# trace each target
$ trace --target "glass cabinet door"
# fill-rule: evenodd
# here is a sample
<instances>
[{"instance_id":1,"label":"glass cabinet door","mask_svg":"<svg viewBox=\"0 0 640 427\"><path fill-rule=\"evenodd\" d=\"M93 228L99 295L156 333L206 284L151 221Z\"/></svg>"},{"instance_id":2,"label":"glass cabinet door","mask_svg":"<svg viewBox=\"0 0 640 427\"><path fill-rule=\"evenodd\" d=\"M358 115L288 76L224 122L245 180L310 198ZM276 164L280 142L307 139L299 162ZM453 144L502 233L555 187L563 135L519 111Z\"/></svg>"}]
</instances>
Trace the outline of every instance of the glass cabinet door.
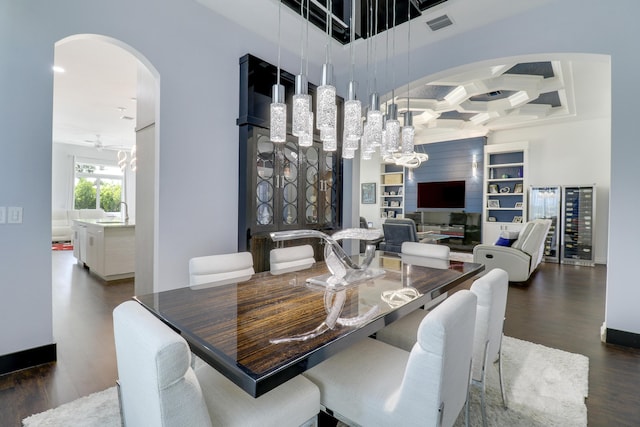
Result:
<instances>
[{"instance_id":1,"label":"glass cabinet door","mask_svg":"<svg viewBox=\"0 0 640 427\"><path fill-rule=\"evenodd\" d=\"M282 197L280 201L281 205L281 224L287 228L298 228L299 224L298 211L298 186L299 164L298 145L292 141L287 141L282 148L280 156L281 159L280 164L281 168L278 180L281 191Z\"/></svg>"},{"instance_id":2,"label":"glass cabinet door","mask_svg":"<svg viewBox=\"0 0 640 427\"><path fill-rule=\"evenodd\" d=\"M318 224L319 206L319 150L318 146L311 146L306 149L305 156L306 161L305 170L305 190L304 199L305 221L306 224L311 225Z\"/></svg>"},{"instance_id":3,"label":"glass cabinet door","mask_svg":"<svg viewBox=\"0 0 640 427\"><path fill-rule=\"evenodd\" d=\"M335 152L324 152L321 143L316 142L310 147L299 147L296 138L290 135L285 143L279 144L270 141L268 131L254 127L249 134L247 151L251 164L250 169L246 174L252 193L247 201L246 220L249 230L242 224L243 236L280 230L309 228L316 229L333 229L339 227L340 197L341 188L339 183L340 165L339 154Z\"/></svg>"},{"instance_id":4,"label":"glass cabinet door","mask_svg":"<svg viewBox=\"0 0 640 427\"><path fill-rule=\"evenodd\" d=\"M550 219L552 222L546 239L544 245L544 260L547 262L559 262L560 256L560 239L559 230L561 214L561 190L559 186L543 187L534 187L530 188L529 199L529 219Z\"/></svg>"},{"instance_id":5,"label":"glass cabinet door","mask_svg":"<svg viewBox=\"0 0 640 427\"><path fill-rule=\"evenodd\" d=\"M335 176L337 165L336 154L333 152L326 152L324 156L324 163L322 172L321 189L323 213L322 220L322 225L326 227L331 227L335 224L337 215L337 180Z\"/></svg>"},{"instance_id":6,"label":"glass cabinet door","mask_svg":"<svg viewBox=\"0 0 640 427\"><path fill-rule=\"evenodd\" d=\"M274 224L275 196L276 179L275 162L275 146L266 135L259 135L257 140L256 153L256 194L256 210L255 221L257 226L268 226Z\"/></svg>"},{"instance_id":7,"label":"glass cabinet door","mask_svg":"<svg viewBox=\"0 0 640 427\"><path fill-rule=\"evenodd\" d=\"M564 186L562 203L563 213L562 252L561 263L589 266L595 265L594 241L595 207L595 197L596 195L595 186Z\"/></svg>"}]
</instances>

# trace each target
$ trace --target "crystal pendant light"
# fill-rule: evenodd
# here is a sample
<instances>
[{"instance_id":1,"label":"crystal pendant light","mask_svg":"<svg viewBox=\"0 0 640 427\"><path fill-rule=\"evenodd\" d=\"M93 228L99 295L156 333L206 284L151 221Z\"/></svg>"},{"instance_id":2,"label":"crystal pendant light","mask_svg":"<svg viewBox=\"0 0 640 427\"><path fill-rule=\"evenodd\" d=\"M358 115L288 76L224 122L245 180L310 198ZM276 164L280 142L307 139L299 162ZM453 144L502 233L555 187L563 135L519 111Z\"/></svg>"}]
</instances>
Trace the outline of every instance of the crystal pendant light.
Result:
<instances>
[{"instance_id":1,"label":"crystal pendant light","mask_svg":"<svg viewBox=\"0 0 640 427\"><path fill-rule=\"evenodd\" d=\"M406 155L407 154L412 155L414 152L414 140L415 130L412 124L412 111L408 111L404 113L404 125L402 128L402 154Z\"/></svg>"},{"instance_id":2,"label":"crystal pendant light","mask_svg":"<svg viewBox=\"0 0 640 427\"><path fill-rule=\"evenodd\" d=\"M130 166L131 170L135 172L137 169L137 150L136 145L133 145L131 149L131 153L130 158L131 158L130 162Z\"/></svg>"},{"instance_id":3,"label":"crystal pendant light","mask_svg":"<svg viewBox=\"0 0 640 427\"><path fill-rule=\"evenodd\" d=\"M343 145L342 158L345 159L354 159L355 155L355 150L350 149Z\"/></svg>"},{"instance_id":4,"label":"crystal pendant light","mask_svg":"<svg viewBox=\"0 0 640 427\"><path fill-rule=\"evenodd\" d=\"M382 141L382 143L380 147L380 157L383 159L389 155L388 150L387 152L388 142L388 133L386 127L387 120L387 116L386 113L383 117Z\"/></svg>"},{"instance_id":5,"label":"crystal pendant light","mask_svg":"<svg viewBox=\"0 0 640 427\"><path fill-rule=\"evenodd\" d=\"M311 110L311 96L308 94L307 77L301 74L296 76L295 81L295 93L293 97L292 122L292 134L299 137L304 133L308 133L308 115Z\"/></svg>"},{"instance_id":6,"label":"crystal pendant light","mask_svg":"<svg viewBox=\"0 0 640 427\"><path fill-rule=\"evenodd\" d=\"M286 105L284 102L284 86L280 84L275 84L272 88L272 99L273 101L270 106L270 140L275 143L283 143L286 139Z\"/></svg>"},{"instance_id":7,"label":"crystal pendant light","mask_svg":"<svg viewBox=\"0 0 640 427\"><path fill-rule=\"evenodd\" d=\"M360 101L355 99L354 90L355 82L351 81L349 87L349 100L344 103L344 121L343 144L343 153L347 151L353 151L357 150L362 132L362 124L361 120L362 114L362 109ZM353 158L353 154L351 156L345 158Z\"/></svg>"},{"instance_id":8,"label":"crystal pendant light","mask_svg":"<svg viewBox=\"0 0 640 427\"><path fill-rule=\"evenodd\" d=\"M356 95L357 85L354 79L355 57L354 53L355 31L355 26L354 19L356 11L356 4L355 0L352 4L350 20L350 47L351 69L351 80L348 86L348 98L344 105L344 118L343 147L343 157L348 158L353 158L353 154L357 150L362 132L362 106L360 101L356 99Z\"/></svg>"},{"instance_id":9,"label":"crystal pendant light","mask_svg":"<svg viewBox=\"0 0 640 427\"><path fill-rule=\"evenodd\" d=\"M331 35L332 27L331 1L329 1L327 11L327 44L326 48L327 62L323 65L322 74L322 85L317 88L316 125L321 132L321 139L323 142L329 137L329 147L333 146L332 138L336 139L335 132L337 118L336 93L336 88L332 85L333 75L333 68L330 62ZM326 146L322 146L326 151Z\"/></svg>"},{"instance_id":10,"label":"crystal pendant light","mask_svg":"<svg viewBox=\"0 0 640 427\"><path fill-rule=\"evenodd\" d=\"M373 82L373 90L370 96L370 100L369 109L367 113L367 122L370 126L370 134L368 135L369 145L373 147L377 147L381 145L382 141L382 115L380 108L379 96L376 90L377 82L377 68L375 54L375 40L372 40L374 65ZM374 11L372 5L370 9L372 26L373 24L377 30L377 21L378 1L376 0L376 9L375 18L373 18ZM375 34L370 34L372 39L375 39Z\"/></svg>"},{"instance_id":11,"label":"crystal pendant light","mask_svg":"<svg viewBox=\"0 0 640 427\"><path fill-rule=\"evenodd\" d=\"M331 83L332 77L332 65L327 63L323 65L322 80L322 85L317 88L317 97L316 116L317 114L316 127L320 130L328 130L335 127L335 118L333 113L335 105L336 89Z\"/></svg>"},{"instance_id":12,"label":"crystal pendant light","mask_svg":"<svg viewBox=\"0 0 640 427\"><path fill-rule=\"evenodd\" d=\"M360 146L362 158L366 160L370 159L371 155L374 150L369 141L370 127L368 123L364 123L363 132L360 142Z\"/></svg>"},{"instance_id":13,"label":"crystal pendant light","mask_svg":"<svg viewBox=\"0 0 640 427\"><path fill-rule=\"evenodd\" d=\"M367 113L367 122L370 127L370 143L373 147L377 147L381 145L382 141L382 114L380 110L379 98L377 93L371 93L370 109Z\"/></svg>"},{"instance_id":14,"label":"crystal pendant light","mask_svg":"<svg viewBox=\"0 0 640 427\"><path fill-rule=\"evenodd\" d=\"M323 143L323 151L328 152L337 150L337 133L336 128L334 125L333 127L325 130L320 130L320 138ZM334 106L333 110L334 124L337 119L337 107Z\"/></svg>"},{"instance_id":15,"label":"crystal pendant light","mask_svg":"<svg viewBox=\"0 0 640 427\"><path fill-rule=\"evenodd\" d=\"M275 143L283 143L286 139L286 105L284 102L284 86L280 84L280 30L281 24L280 19L281 2L280 0L278 11L278 55L277 78L277 82L272 88L272 102L270 106L270 140Z\"/></svg>"},{"instance_id":16,"label":"crystal pendant light","mask_svg":"<svg viewBox=\"0 0 640 427\"><path fill-rule=\"evenodd\" d=\"M300 134L298 138L298 143L300 147L309 147L313 145L313 123L314 119L312 111L309 111L307 116L306 127L306 131Z\"/></svg>"},{"instance_id":17,"label":"crystal pendant light","mask_svg":"<svg viewBox=\"0 0 640 427\"><path fill-rule=\"evenodd\" d=\"M387 111L386 130L386 134L387 144L386 151L389 153L394 153L400 151L400 123L397 118L397 104L392 103L387 106Z\"/></svg>"},{"instance_id":18,"label":"crystal pendant light","mask_svg":"<svg viewBox=\"0 0 640 427\"><path fill-rule=\"evenodd\" d=\"M388 162L393 160L393 153L399 152L401 143L400 132L400 123L397 116L398 112L397 106L394 102L395 98L395 65L392 69L392 89L390 103L387 104L387 111L385 123L385 135L386 145L384 150L386 155L383 159ZM393 55L395 55L395 43L396 1L394 0L393 5L392 31L393 35L393 43L392 47ZM388 63L388 37L389 33L387 31L387 65ZM388 20L387 22L387 29L388 27Z\"/></svg>"},{"instance_id":19,"label":"crystal pendant light","mask_svg":"<svg viewBox=\"0 0 640 427\"><path fill-rule=\"evenodd\" d=\"M308 115L311 110L311 97L308 93L308 83L306 75L303 73L304 51L304 42L305 38L303 34L301 38L300 73L295 77L295 93L293 97L292 108L292 134L299 137L306 133L310 132L308 125ZM304 18L304 3L302 0L300 13ZM301 26L301 33L304 33L304 26ZM308 16L308 4L307 6L307 18ZM307 28L308 26L308 17L307 19Z\"/></svg>"},{"instance_id":20,"label":"crystal pendant light","mask_svg":"<svg viewBox=\"0 0 640 427\"><path fill-rule=\"evenodd\" d=\"M122 150L118 150L117 154L118 164L119 167L121 171L125 171L127 164L127 157L128 157L126 152Z\"/></svg>"},{"instance_id":21,"label":"crystal pendant light","mask_svg":"<svg viewBox=\"0 0 640 427\"><path fill-rule=\"evenodd\" d=\"M355 91L356 83L352 81L349 83L348 98L344 105L344 135L345 139L359 139L362 133L362 125L361 121L362 113L362 109L361 102L355 98Z\"/></svg>"}]
</instances>

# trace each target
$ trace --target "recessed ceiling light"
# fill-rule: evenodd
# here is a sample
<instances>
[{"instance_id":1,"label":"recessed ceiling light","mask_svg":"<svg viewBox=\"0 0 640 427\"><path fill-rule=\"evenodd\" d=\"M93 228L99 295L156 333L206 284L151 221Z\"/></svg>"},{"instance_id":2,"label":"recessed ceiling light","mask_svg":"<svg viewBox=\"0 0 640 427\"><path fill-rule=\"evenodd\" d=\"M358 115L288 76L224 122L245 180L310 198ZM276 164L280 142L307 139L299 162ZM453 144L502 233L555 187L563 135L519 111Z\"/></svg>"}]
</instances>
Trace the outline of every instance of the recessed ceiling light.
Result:
<instances>
[{"instance_id":1,"label":"recessed ceiling light","mask_svg":"<svg viewBox=\"0 0 640 427\"><path fill-rule=\"evenodd\" d=\"M65 69L64 68L60 66L55 66L55 64L52 68L53 71L57 73L64 73L65 71Z\"/></svg>"}]
</instances>

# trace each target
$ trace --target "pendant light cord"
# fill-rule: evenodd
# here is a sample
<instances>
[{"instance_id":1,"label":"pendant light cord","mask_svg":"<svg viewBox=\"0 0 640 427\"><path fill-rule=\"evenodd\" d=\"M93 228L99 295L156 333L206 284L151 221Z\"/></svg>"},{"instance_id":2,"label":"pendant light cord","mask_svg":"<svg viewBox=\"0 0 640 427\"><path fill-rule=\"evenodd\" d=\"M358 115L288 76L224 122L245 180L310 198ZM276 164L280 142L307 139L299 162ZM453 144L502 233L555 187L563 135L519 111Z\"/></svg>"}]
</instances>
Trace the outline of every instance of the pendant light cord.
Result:
<instances>
[{"instance_id":1,"label":"pendant light cord","mask_svg":"<svg viewBox=\"0 0 640 427\"><path fill-rule=\"evenodd\" d=\"M389 18L388 20L389 14L389 0L385 0L385 28L386 32L385 65L385 80L388 84L389 76L388 64L389 52Z\"/></svg>"},{"instance_id":2,"label":"pendant light cord","mask_svg":"<svg viewBox=\"0 0 640 427\"><path fill-rule=\"evenodd\" d=\"M301 53L300 58L300 72L301 76L303 74L304 66L304 45L305 39L304 34L305 30L304 25L304 20L301 23L301 34L300 49ZM304 18L304 0L301 0L300 5L300 15Z\"/></svg>"},{"instance_id":3,"label":"pendant light cord","mask_svg":"<svg viewBox=\"0 0 640 427\"><path fill-rule=\"evenodd\" d=\"M308 29L309 25L309 15L310 11L309 6L309 0L307 0L306 4L307 10L306 21L305 36L306 42L305 40L307 52L305 70L305 75L309 76L308 75L309 51L308 45L309 41L309 33Z\"/></svg>"},{"instance_id":4,"label":"pendant light cord","mask_svg":"<svg viewBox=\"0 0 640 427\"><path fill-rule=\"evenodd\" d=\"M355 1L352 0L352 6L350 22L350 46L351 68L351 73L350 80L353 81L354 79L355 57L354 59L354 43L355 39L354 20L356 10Z\"/></svg>"},{"instance_id":5,"label":"pendant light cord","mask_svg":"<svg viewBox=\"0 0 640 427\"><path fill-rule=\"evenodd\" d=\"M375 15L373 19L374 33L374 40L372 41L373 47L374 74L373 90L377 93L377 44L378 24L378 18L379 4L377 0L375 2Z\"/></svg>"},{"instance_id":6,"label":"pendant light cord","mask_svg":"<svg viewBox=\"0 0 640 427\"><path fill-rule=\"evenodd\" d=\"M277 79L277 84L280 85L280 72L281 50L281 6L282 2L281 0L279 1L278 14L278 52Z\"/></svg>"},{"instance_id":7,"label":"pendant light cord","mask_svg":"<svg viewBox=\"0 0 640 427\"><path fill-rule=\"evenodd\" d=\"M393 0L393 37L392 50L394 58L395 56L395 47L396 35L395 31L396 15L396 0ZM392 102L395 102L395 86L396 82L395 75L396 77L395 68L397 67L392 67Z\"/></svg>"},{"instance_id":8,"label":"pendant light cord","mask_svg":"<svg viewBox=\"0 0 640 427\"><path fill-rule=\"evenodd\" d=\"M410 85L410 60L411 54L410 56L411 36L411 3L412 2L408 1L408 39L407 50L408 48L407 57L407 80L408 78L407 85L407 110L410 114L410 95L409 91Z\"/></svg>"},{"instance_id":9,"label":"pendant light cord","mask_svg":"<svg viewBox=\"0 0 640 427\"><path fill-rule=\"evenodd\" d=\"M329 64L333 63L332 62L332 45L331 41L332 35L332 23L333 19L332 6L332 0L328 0L329 12L329 31L328 35L329 35L328 41L329 47Z\"/></svg>"},{"instance_id":10,"label":"pendant light cord","mask_svg":"<svg viewBox=\"0 0 640 427\"><path fill-rule=\"evenodd\" d=\"M366 43L366 49L367 53L366 58L366 63L367 85L367 94L371 94L371 77L369 73L370 69L370 55L371 33L370 27L371 25L370 13L370 9L371 8L367 7L367 14L370 17L367 20L367 25L366 32L367 36ZM367 0L367 6L369 5L369 0Z\"/></svg>"}]
</instances>

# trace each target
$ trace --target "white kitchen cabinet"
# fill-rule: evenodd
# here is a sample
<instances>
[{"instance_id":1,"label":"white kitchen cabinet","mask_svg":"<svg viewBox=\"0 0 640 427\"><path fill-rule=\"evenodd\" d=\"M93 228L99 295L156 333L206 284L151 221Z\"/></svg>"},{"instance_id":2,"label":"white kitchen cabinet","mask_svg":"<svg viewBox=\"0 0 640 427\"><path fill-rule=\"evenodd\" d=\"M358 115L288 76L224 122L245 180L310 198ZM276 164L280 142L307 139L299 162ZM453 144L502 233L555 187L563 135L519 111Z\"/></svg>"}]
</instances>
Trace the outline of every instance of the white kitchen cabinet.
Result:
<instances>
[{"instance_id":1,"label":"white kitchen cabinet","mask_svg":"<svg viewBox=\"0 0 640 427\"><path fill-rule=\"evenodd\" d=\"M74 246L74 255L92 272L106 281L134 277L135 271L135 225L128 223L103 221L99 220L76 220L74 226L76 232L78 249L77 255Z\"/></svg>"}]
</instances>

